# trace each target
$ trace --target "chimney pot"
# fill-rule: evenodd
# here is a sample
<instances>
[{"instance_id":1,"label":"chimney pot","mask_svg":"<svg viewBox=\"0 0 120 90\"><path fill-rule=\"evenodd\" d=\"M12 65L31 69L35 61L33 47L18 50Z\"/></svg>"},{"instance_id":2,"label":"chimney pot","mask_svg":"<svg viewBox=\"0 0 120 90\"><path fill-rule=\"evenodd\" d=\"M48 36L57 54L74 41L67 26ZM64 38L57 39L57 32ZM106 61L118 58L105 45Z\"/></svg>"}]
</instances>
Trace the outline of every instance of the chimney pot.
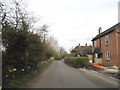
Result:
<instances>
[{"instance_id":1,"label":"chimney pot","mask_svg":"<svg viewBox=\"0 0 120 90\"><path fill-rule=\"evenodd\" d=\"M100 26L98 30L99 32L100 35L102 31L102 28Z\"/></svg>"}]
</instances>

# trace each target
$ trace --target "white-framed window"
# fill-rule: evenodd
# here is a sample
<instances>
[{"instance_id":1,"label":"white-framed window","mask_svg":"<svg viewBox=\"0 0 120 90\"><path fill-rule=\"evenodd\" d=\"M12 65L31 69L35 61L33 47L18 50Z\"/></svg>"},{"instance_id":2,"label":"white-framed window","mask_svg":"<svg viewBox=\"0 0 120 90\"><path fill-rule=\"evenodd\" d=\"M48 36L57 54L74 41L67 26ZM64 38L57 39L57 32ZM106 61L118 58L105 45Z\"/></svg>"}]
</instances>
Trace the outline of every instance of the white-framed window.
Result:
<instances>
[{"instance_id":1,"label":"white-framed window","mask_svg":"<svg viewBox=\"0 0 120 90\"><path fill-rule=\"evenodd\" d=\"M108 45L109 45L109 37L107 35L105 38L105 44Z\"/></svg>"},{"instance_id":2,"label":"white-framed window","mask_svg":"<svg viewBox=\"0 0 120 90\"><path fill-rule=\"evenodd\" d=\"M107 51L105 54L106 60L110 60L110 52Z\"/></svg>"}]
</instances>

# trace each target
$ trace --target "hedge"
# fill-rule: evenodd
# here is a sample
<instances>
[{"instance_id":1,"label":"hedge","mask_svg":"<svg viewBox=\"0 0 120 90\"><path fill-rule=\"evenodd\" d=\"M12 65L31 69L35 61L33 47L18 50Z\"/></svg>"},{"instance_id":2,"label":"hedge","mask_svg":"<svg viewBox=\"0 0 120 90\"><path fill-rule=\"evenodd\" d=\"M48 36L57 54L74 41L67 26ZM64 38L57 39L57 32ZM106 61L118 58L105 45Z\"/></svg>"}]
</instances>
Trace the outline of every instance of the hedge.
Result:
<instances>
[{"instance_id":1,"label":"hedge","mask_svg":"<svg viewBox=\"0 0 120 90\"><path fill-rule=\"evenodd\" d=\"M3 88L19 88L23 86L31 80L34 78L32 77L34 77L40 72L46 68L51 64L53 60L45 60L47 61L43 61L39 62L36 69L33 69L33 67L29 67L27 71L27 67L26 70L25 68L23 72L21 69L22 73L19 71L21 70L15 69L10 70L13 72L8 72L5 76L1 77L3 78L2 85Z\"/></svg>"},{"instance_id":2,"label":"hedge","mask_svg":"<svg viewBox=\"0 0 120 90\"><path fill-rule=\"evenodd\" d=\"M86 67L87 66L89 61L88 57L65 57L64 60L65 63L76 68Z\"/></svg>"},{"instance_id":3,"label":"hedge","mask_svg":"<svg viewBox=\"0 0 120 90\"><path fill-rule=\"evenodd\" d=\"M55 53L54 58L55 56L55 60L61 60L62 58L61 54L59 53Z\"/></svg>"}]
</instances>

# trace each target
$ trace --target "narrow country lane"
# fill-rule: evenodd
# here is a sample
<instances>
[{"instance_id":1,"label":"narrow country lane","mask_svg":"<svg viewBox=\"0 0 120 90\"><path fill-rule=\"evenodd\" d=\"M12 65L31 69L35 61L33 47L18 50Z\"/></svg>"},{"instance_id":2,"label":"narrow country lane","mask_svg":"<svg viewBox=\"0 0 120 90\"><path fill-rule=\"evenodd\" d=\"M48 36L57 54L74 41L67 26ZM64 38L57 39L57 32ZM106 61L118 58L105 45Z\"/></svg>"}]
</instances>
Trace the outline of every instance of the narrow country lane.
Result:
<instances>
[{"instance_id":1,"label":"narrow country lane","mask_svg":"<svg viewBox=\"0 0 120 90\"><path fill-rule=\"evenodd\" d=\"M67 65L62 61L57 61L55 60L50 66L37 77L36 78L36 79L29 83L28 84L25 88L117 88L117 85L115 85L111 83L106 80L101 79L93 75L91 74L93 73L87 73L81 70L74 68L71 67Z\"/></svg>"}]
</instances>

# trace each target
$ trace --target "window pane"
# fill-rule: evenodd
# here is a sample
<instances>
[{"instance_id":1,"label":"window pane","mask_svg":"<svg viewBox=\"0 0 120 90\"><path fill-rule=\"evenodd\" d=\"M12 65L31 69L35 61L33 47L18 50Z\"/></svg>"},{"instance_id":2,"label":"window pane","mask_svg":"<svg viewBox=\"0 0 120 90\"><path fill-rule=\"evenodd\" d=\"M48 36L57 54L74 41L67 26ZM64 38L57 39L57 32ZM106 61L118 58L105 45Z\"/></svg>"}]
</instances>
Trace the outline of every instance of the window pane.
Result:
<instances>
[{"instance_id":1,"label":"window pane","mask_svg":"<svg viewBox=\"0 0 120 90\"><path fill-rule=\"evenodd\" d=\"M109 44L109 40L107 35L105 38L105 44L108 45Z\"/></svg>"},{"instance_id":2,"label":"window pane","mask_svg":"<svg viewBox=\"0 0 120 90\"><path fill-rule=\"evenodd\" d=\"M105 56L106 54L106 60L110 60L110 53L108 52L106 52Z\"/></svg>"},{"instance_id":3,"label":"window pane","mask_svg":"<svg viewBox=\"0 0 120 90\"><path fill-rule=\"evenodd\" d=\"M110 59L110 53L108 53L108 59Z\"/></svg>"}]
</instances>

